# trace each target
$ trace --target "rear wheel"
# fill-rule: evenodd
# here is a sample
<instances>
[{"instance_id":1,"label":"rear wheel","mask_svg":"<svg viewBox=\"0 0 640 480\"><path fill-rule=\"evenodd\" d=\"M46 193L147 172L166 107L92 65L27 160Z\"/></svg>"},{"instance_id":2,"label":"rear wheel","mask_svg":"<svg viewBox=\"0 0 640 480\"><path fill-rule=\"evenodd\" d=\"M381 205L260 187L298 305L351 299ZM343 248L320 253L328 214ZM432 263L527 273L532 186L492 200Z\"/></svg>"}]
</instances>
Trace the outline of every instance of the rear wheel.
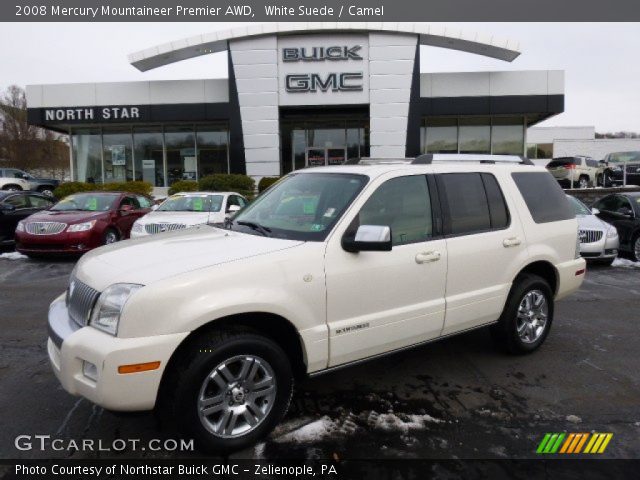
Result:
<instances>
[{"instance_id":1,"label":"rear wheel","mask_svg":"<svg viewBox=\"0 0 640 480\"><path fill-rule=\"evenodd\" d=\"M119 241L120 237L117 231L111 228L109 228L104 232L103 237L103 245L108 245L116 242Z\"/></svg>"},{"instance_id":2,"label":"rear wheel","mask_svg":"<svg viewBox=\"0 0 640 480\"><path fill-rule=\"evenodd\" d=\"M2 190L7 191L22 191L22 189L19 185L9 184L10 185L5 185L2 189Z\"/></svg>"},{"instance_id":3,"label":"rear wheel","mask_svg":"<svg viewBox=\"0 0 640 480\"><path fill-rule=\"evenodd\" d=\"M269 433L283 418L288 408L293 392L293 375L291 365L285 352L271 339L244 329L232 329L206 334L192 342L191 346L175 364L162 389L163 397L159 399L159 419L176 422L175 426L195 440L199 449L208 452L228 452L250 446Z\"/></svg>"},{"instance_id":4,"label":"rear wheel","mask_svg":"<svg viewBox=\"0 0 640 480\"><path fill-rule=\"evenodd\" d=\"M513 354L523 354L532 352L541 346L544 342L550 329L553 318L553 294L547 282L539 276L531 274L522 274L514 282L502 314L497 324L491 327L492 335L498 345Z\"/></svg>"},{"instance_id":5,"label":"rear wheel","mask_svg":"<svg viewBox=\"0 0 640 480\"><path fill-rule=\"evenodd\" d=\"M578 187L581 189L585 189L589 187L589 178L586 176L580 176L579 179L578 183Z\"/></svg>"},{"instance_id":6,"label":"rear wheel","mask_svg":"<svg viewBox=\"0 0 640 480\"><path fill-rule=\"evenodd\" d=\"M636 235L632 241L632 249L631 254L635 262L640 262L640 235Z\"/></svg>"}]
</instances>

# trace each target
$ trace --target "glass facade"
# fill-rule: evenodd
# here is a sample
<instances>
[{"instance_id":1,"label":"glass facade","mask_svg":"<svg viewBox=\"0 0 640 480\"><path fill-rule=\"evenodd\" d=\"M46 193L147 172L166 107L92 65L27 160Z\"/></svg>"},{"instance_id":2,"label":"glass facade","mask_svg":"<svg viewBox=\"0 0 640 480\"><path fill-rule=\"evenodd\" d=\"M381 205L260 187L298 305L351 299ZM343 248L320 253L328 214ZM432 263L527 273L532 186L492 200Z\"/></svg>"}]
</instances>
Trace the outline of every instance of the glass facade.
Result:
<instances>
[{"instance_id":1,"label":"glass facade","mask_svg":"<svg viewBox=\"0 0 640 480\"><path fill-rule=\"evenodd\" d=\"M208 174L229 172L229 140L228 127L225 123L196 125L125 127L81 128L71 130L72 157L74 180L95 183L143 180L159 187L169 186L177 180L196 180Z\"/></svg>"},{"instance_id":2,"label":"glass facade","mask_svg":"<svg viewBox=\"0 0 640 480\"><path fill-rule=\"evenodd\" d=\"M365 157L369 156L369 133L368 118L352 118L346 119L304 120L282 120L281 125L281 174L310 166L336 165L343 164L347 159Z\"/></svg>"},{"instance_id":3,"label":"glass facade","mask_svg":"<svg viewBox=\"0 0 640 480\"><path fill-rule=\"evenodd\" d=\"M421 128L421 153L458 153L503 154L524 155L525 127L525 118L520 116L508 117L451 117L429 118L424 119Z\"/></svg>"},{"instance_id":4,"label":"glass facade","mask_svg":"<svg viewBox=\"0 0 640 480\"><path fill-rule=\"evenodd\" d=\"M527 157L531 159L549 159L553 158L553 143L543 143L539 144L531 143L527 143Z\"/></svg>"}]
</instances>

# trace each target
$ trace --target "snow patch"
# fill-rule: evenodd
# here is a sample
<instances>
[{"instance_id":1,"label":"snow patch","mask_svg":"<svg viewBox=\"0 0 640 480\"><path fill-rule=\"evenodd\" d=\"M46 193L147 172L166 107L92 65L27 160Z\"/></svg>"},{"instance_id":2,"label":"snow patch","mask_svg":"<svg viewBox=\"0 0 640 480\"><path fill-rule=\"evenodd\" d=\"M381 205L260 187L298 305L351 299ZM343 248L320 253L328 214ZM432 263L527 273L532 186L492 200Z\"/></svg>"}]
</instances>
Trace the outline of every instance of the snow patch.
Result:
<instances>
[{"instance_id":1,"label":"snow patch","mask_svg":"<svg viewBox=\"0 0 640 480\"><path fill-rule=\"evenodd\" d=\"M432 417L427 414L421 415L409 414L400 416L392 413L384 413L386 414L371 415L369 419L369 423L374 429L378 429L386 431L397 431L405 434L412 430L424 429L428 423L442 423L445 421Z\"/></svg>"},{"instance_id":2,"label":"snow patch","mask_svg":"<svg viewBox=\"0 0 640 480\"><path fill-rule=\"evenodd\" d=\"M582 421L581 418L575 415L570 415L566 416L566 421L576 424L581 422Z\"/></svg>"},{"instance_id":3,"label":"snow patch","mask_svg":"<svg viewBox=\"0 0 640 480\"><path fill-rule=\"evenodd\" d=\"M0 259L16 260L29 258L27 256L22 254L18 252L10 252L6 253L0 254Z\"/></svg>"},{"instance_id":4,"label":"snow patch","mask_svg":"<svg viewBox=\"0 0 640 480\"><path fill-rule=\"evenodd\" d=\"M612 265L613 267L634 268L640 268L640 262L634 262L631 260L624 258L617 257L614 261Z\"/></svg>"},{"instance_id":5,"label":"snow patch","mask_svg":"<svg viewBox=\"0 0 640 480\"><path fill-rule=\"evenodd\" d=\"M336 428L336 423L327 416L320 418L320 419L307 424L299 428L276 439L279 442L294 442L299 443L316 441L320 440L333 432Z\"/></svg>"}]
</instances>

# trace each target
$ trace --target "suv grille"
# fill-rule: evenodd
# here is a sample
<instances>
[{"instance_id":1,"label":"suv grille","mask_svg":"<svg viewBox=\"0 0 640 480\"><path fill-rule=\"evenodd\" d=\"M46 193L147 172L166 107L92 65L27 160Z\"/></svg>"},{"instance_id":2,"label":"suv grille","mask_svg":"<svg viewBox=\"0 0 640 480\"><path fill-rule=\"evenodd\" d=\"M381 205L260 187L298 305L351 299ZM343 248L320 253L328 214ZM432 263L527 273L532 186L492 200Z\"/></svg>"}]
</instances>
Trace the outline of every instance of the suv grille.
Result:
<instances>
[{"instance_id":1,"label":"suv grille","mask_svg":"<svg viewBox=\"0 0 640 480\"><path fill-rule=\"evenodd\" d=\"M93 308L99 295L98 291L81 282L74 278L73 278L70 283L67 293L67 303L69 314L73 321L82 326L87 325Z\"/></svg>"},{"instance_id":2,"label":"suv grille","mask_svg":"<svg viewBox=\"0 0 640 480\"><path fill-rule=\"evenodd\" d=\"M591 243L599 241L603 237L603 232L599 230L579 230L579 235L580 243Z\"/></svg>"},{"instance_id":3,"label":"suv grille","mask_svg":"<svg viewBox=\"0 0 640 480\"><path fill-rule=\"evenodd\" d=\"M186 228L186 224L157 223L145 224L145 229L148 234L155 234L159 233L164 232L179 230Z\"/></svg>"},{"instance_id":4,"label":"suv grille","mask_svg":"<svg viewBox=\"0 0 640 480\"><path fill-rule=\"evenodd\" d=\"M49 222L30 222L26 224L25 228L28 233L35 235L45 235L58 234L62 232L67 227L67 223Z\"/></svg>"}]
</instances>

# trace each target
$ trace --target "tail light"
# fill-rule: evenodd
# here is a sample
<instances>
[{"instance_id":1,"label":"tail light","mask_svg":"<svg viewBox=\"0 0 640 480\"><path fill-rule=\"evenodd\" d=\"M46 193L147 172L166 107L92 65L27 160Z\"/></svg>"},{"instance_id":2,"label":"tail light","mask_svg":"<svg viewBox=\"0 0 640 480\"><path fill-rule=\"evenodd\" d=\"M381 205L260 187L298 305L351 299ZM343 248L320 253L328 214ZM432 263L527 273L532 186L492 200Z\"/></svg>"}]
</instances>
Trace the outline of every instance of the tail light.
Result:
<instances>
[{"instance_id":1,"label":"tail light","mask_svg":"<svg viewBox=\"0 0 640 480\"><path fill-rule=\"evenodd\" d=\"M569 164L564 166L565 169L569 169L569 170L577 168L575 164Z\"/></svg>"}]
</instances>

